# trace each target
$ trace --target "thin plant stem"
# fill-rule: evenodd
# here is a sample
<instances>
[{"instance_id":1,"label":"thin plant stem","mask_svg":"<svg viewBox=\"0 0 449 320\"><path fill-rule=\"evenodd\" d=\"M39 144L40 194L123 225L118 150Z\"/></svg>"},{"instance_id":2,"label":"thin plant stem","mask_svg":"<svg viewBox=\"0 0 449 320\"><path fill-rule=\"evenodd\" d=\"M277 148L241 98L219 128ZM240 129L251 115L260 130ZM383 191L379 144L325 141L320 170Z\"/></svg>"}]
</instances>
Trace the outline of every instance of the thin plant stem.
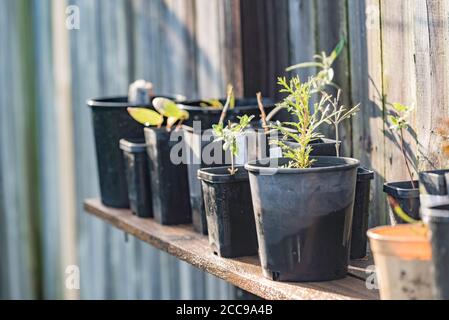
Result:
<instances>
[{"instance_id":1,"label":"thin plant stem","mask_svg":"<svg viewBox=\"0 0 449 320\"><path fill-rule=\"evenodd\" d=\"M223 124L226 117L227 112L230 106L232 96L233 88L231 85L227 93L227 100L224 107L223 108L219 122L221 124Z\"/></svg>"},{"instance_id":2,"label":"thin plant stem","mask_svg":"<svg viewBox=\"0 0 449 320\"><path fill-rule=\"evenodd\" d=\"M336 135L335 133L336 138L336 142L335 145L336 149L336 153L337 157L340 157L340 152L339 148L340 150L339 133L339 125L337 122L335 125L335 129Z\"/></svg>"},{"instance_id":3,"label":"thin plant stem","mask_svg":"<svg viewBox=\"0 0 449 320\"><path fill-rule=\"evenodd\" d=\"M267 124L266 115L264 108L263 102L262 100L262 96L261 92L258 92L256 96L257 96L258 106L261 114L261 118L264 130L266 131L264 132L268 132L268 128Z\"/></svg>"},{"instance_id":4,"label":"thin plant stem","mask_svg":"<svg viewBox=\"0 0 449 320\"><path fill-rule=\"evenodd\" d=\"M404 159L409 176L411 182L412 188L415 188L415 185L414 181L413 174L409 165L406 153L405 151L404 142L403 128L400 128L401 149Z\"/></svg>"}]
</instances>

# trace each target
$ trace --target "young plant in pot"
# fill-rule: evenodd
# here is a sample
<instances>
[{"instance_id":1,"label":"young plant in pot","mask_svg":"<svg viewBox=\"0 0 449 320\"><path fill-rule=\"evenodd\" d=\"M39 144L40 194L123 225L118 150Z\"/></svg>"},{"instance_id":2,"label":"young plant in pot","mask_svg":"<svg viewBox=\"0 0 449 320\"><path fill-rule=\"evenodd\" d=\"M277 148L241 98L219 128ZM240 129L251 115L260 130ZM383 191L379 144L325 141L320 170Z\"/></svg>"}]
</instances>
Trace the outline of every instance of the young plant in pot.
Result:
<instances>
[{"instance_id":1,"label":"young plant in pot","mask_svg":"<svg viewBox=\"0 0 449 320\"><path fill-rule=\"evenodd\" d=\"M101 199L104 205L119 208L129 208L129 202L123 156L119 147L119 143L121 139L144 140L143 130L143 126L139 123L132 120L128 115L127 108L140 106L149 109L153 109L152 101L154 98L152 84L142 80L140 80L130 86L130 96L106 97L91 99L87 101L87 105L90 106L92 119L97 161ZM183 99L175 99L180 101Z\"/></svg>"},{"instance_id":2,"label":"young plant in pot","mask_svg":"<svg viewBox=\"0 0 449 320\"><path fill-rule=\"evenodd\" d=\"M239 118L239 123L233 123L229 121L227 127L223 124L226 111L225 107L219 123L213 127L217 142L223 142L224 151L230 150L231 156L231 167L225 167L205 168L198 171L198 178L201 180L208 227L209 241L214 253L221 257L230 258L257 254L257 239L248 174L242 166L236 167L233 159L238 153L237 138L243 134L244 130L254 117L245 115Z\"/></svg>"},{"instance_id":3,"label":"young plant in pot","mask_svg":"<svg viewBox=\"0 0 449 320\"><path fill-rule=\"evenodd\" d=\"M350 243L350 233L355 190L358 160L339 157L312 157L313 146L311 142L322 137L318 130L321 125L330 123L331 119L336 114L331 112L329 105L330 96L322 93L317 102L312 103L315 78L303 83L297 76L288 81L284 78L279 78L279 84L288 96L283 100L283 104L298 121L294 122L278 123L270 126L298 143L299 147L293 148L281 140L277 142L284 152L284 158L252 161L245 165L249 175L259 246L259 252L264 276L277 281L326 281L345 277L347 273ZM294 132L285 128L293 128Z\"/></svg>"},{"instance_id":4,"label":"young plant in pot","mask_svg":"<svg viewBox=\"0 0 449 320\"><path fill-rule=\"evenodd\" d=\"M224 122L239 122L238 117L246 114L249 116L258 114L258 106L255 98L234 98L233 87L229 85L226 100L219 100L215 99L186 102L179 105L181 109L189 111L191 117L185 126L183 126L184 140L186 144L186 152L188 155L188 173L193 225L196 231L203 234L207 234L207 225L202 188L201 183L197 177L198 169L223 165L229 155L222 150L222 142L214 142L214 137L212 126L218 123L222 114L223 108L227 108L226 116ZM274 106L270 99L266 99L268 103L267 111L273 110Z\"/></svg>"},{"instance_id":5,"label":"young plant in pot","mask_svg":"<svg viewBox=\"0 0 449 320\"><path fill-rule=\"evenodd\" d=\"M333 67L334 62L337 60L345 45L345 39L341 39L332 52L328 55L324 52L313 56L314 60L309 62L300 63L287 68L286 71L288 72L299 69L308 68L317 68L318 70L317 74L313 77L312 88L312 93L324 93L328 87L338 88L338 86L333 82L335 73ZM315 140L311 142L313 145L311 156L339 156L341 141L339 141L339 135L337 131L336 140L331 139L324 137ZM283 104L279 104L276 108L269 113L266 120L269 121L281 110L285 109ZM272 148L269 154L273 157L282 157L282 148ZM285 143L293 147L298 146L298 142L288 136L284 136ZM351 110L344 110L349 113L349 116L358 109L358 106ZM277 136L270 137L270 141L278 140ZM338 92L338 99L340 95L340 89ZM272 145L276 145L276 142L270 143ZM338 115L343 117L343 112ZM337 130L339 123L336 123ZM342 121L347 118L342 118L341 121Z\"/></svg>"},{"instance_id":6,"label":"young plant in pot","mask_svg":"<svg viewBox=\"0 0 449 320\"><path fill-rule=\"evenodd\" d=\"M413 110L413 108L399 103L392 103L393 112L388 117L390 124L390 134L394 134L398 137L402 155L409 179L408 181L391 182L385 183L383 189L386 194L390 203L393 198L401 207L404 212L413 219L418 220L420 216L419 181L415 180L411 165L406 152L406 145L404 137L404 133L410 126L408 120L410 114ZM391 205L390 218L392 224L405 223L405 221L399 217L395 216L393 208Z\"/></svg>"},{"instance_id":7,"label":"young plant in pot","mask_svg":"<svg viewBox=\"0 0 449 320\"><path fill-rule=\"evenodd\" d=\"M384 226L368 230L368 236L370 240L370 246L375 260L377 282L379 287L381 299L388 300L428 300L433 298L432 292L435 290L435 283L431 273L431 260L432 256L431 247L429 240L429 229L423 224L408 216L397 201L391 197L390 203L396 215L408 223L391 226Z\"/></svg>"},{"instance_id":8,"label":"young plant in pot","mask_svg":"<svg viewBox=\"0 0 449 320\"><path fill-rule=\"evenodd\" d=\"M179 109L175 102L165 98L155 98L153 102L154 107L157 111L139 108L129 108L128 112L136 121L146 126L144 131L148 157L151 182L153 213L155 220L164 225L186 224L191 222L191 214L186 164L183 152L183 146L182 133L180 129L182 122L188 119L189 115L187 111ZM166 125L163 127L164 117L166 118ZM176 130L172 129L176 124Z\"/></svg>"},{"instance_id":9,"label":"young plant in pot","mask_svg":"<svg viewBox=\"0 0 449 320\"><path fill-rule=\"evenodd\" d=\"M423 220L429 228L432 251L432 259L433 275L435 283L434 298L441 300L449 300L449 276L448 272L449 268L449 170L433 170L431 171L420 172L419 176L420 180L420 194L421 208ZM449 157L449 120L445 120L438 130L439 135L442 137L442 156Z\"/></svg>"}]
</instances>

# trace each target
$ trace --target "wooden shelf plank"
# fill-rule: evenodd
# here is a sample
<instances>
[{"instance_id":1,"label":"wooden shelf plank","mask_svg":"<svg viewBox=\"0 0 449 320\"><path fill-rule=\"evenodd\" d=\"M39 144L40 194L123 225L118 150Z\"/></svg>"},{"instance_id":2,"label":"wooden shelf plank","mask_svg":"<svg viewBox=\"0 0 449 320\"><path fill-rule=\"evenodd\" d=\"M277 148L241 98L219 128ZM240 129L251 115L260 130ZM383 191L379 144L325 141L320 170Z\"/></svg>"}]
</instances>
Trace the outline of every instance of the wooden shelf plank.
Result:
<instances>
[{"instance_id":1,"label":"wooden shelf plank","mask_svg":"<svg viewBox=\"0 0 449 320\"><path fill-rule=\"evenodd\" d=\"M171 226L163 226L157 223L152 219L142 219L132 215L131 210L109 208L105 206L97 199L90 199L85 201L84 206L87 212L104 220L119 229L136 237L141 240L186 262L253 294L266 299L292 299L296 300L327 299L378 299L378 291L366 289L364 280L358 277L350 275L344 279L335 281L314 283L287 283L275 282L263 277L258 258L254 257L247 257L235 259L226 259L220 258L213 254L209 246L207 237L194 232L191 225Z\"/></svg>"}]
</instances>

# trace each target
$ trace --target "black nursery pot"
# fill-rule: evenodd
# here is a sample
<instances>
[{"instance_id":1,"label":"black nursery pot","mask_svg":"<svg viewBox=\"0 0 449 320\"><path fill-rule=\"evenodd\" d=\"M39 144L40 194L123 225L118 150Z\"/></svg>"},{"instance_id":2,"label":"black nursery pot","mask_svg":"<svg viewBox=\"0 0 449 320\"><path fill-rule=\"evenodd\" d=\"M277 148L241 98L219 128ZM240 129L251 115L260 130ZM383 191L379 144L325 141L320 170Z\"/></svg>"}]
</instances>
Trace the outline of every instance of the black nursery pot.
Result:
<instances>
[{"instance_id":1,"label":"black nursery pot","mask_svg":"<svg viewBox=\"0 0 449 320\"><path fill-rule=\"evenodd\" d=\"M191 101L178 105L182 108L188 111L190 116L187 125L183 126L184 138L186 145L186 151L188 156L187 165L193 226L196 231L207 236L207 223L204 205L204 198L201 183L196 176L199 169L211 167L219 167L230 163L230 155L222 150L222 142L213 142L212 125L218 123L221 115L221 110L217 108L200 106L201 101ZM259 111L257 103L257 99L250 98L246 99L236 99L235 108L228 111L225 121L238 121L237 117L245 114L259 116ZM272 99L263 99L267 105L266 112L270 112L275 107ZM204 159L202 155L204 151L213 155L210 159ZM197 123L193 124L193 121L200 121L200 127ZM206 130L209 134L205 135ZM224 100L220 101L224 104Z\"/></svg>"},{"instance_id":2,"label":"black nursery pot","mask_svg":"<svg viewBox=\"0 0 449 320\"><path fill-rule=\"evenodd\" d=\"M153 216L151 197L151 189L147 158L145 140L130 140L122 139L120 142L120 148L123 152L127 181L129 201L132 212L139 217L148 218Z\"/></svg>"},{"instance_id":3,"label":"black nursery pot","mask_svg":"<svg viewBox=\"0 0 449 320\"><path fill-rule=\"evenodd\" d=\"M359 167L357 173L357 177L353 215L352 225L350 259L360 259L366 256L368 224L371 182L374 178L374 172L365 168Z\"/></svg>"},{"instance_id":4,"label":"black nursery pot","mask_svg":"<svg viewBox=\"0 0 449 320\"><path fill-rule=\"evenodd\" d=\"M119 208L129 208L128 193L123 158L119 146L120 139L144 139L143 130L143 126L130 117L127 111L127 107L137 107L128 103L128 98L125 96L121 97L102 98L89 100L87 104L91 109L96 149L101 198L103 203L108 206ZM143 107L152 108L152 106L138 106Z\"/></svg>"},{"instance_id":5,"label":"black nursery pot","mask_svg":"<svg viewBox=\"0 0 449 320\"><path fill-rule=\"evenodd\" d=\"M182 130L169 132L164 128L145 128L145 137L149 162L151 181L153 209L155 220L164 225L186 224L191 222L191 214L188 183L187 176L187 168L185 162L185 156L182 152L183 147ZM177 147L180 152L175 152Z\"/></svg>"},{"instance_id":6,"label":"black nursery pot","mask_svg":"<svg viewBox=\"0 0 449 320\"><path fill-rule=\"evenodd\" d=\"M420 205L419 188L413 188L410 181L403 181L401 182L385 183L383 187L383 191L388 195L392 197L397 201L399 205L406 214L416 220L420 220ZM391 225L402 224L406 223L402 219L395 214L393 208L390 208L389 213ZM417 186L419 185L419 181L414 181L414 185Z\"/></svg>"},{"instance_id":7,"label":"black nursery pot","mask_svg":"<svg viewBox=\"0 0 449 320\"><path fill-rule=\"evenodd\" d=\"M431 232L432 260L435 282L435 290L434 294L436 299L445 300L449 299L449 204L449 170L439 170L420 173L420 195L421 199L423 220L428 226Z\"/></svg>"},{"instance_id":8,"label":"black nursery pot","mask_svg":"<svg viewBox=\"0 0 449 320\"><path fill-rule=\"evenodd\" d=\"M238 171L235 175L231 176L228 171L228 167L219 167L217 168L207 168L198 171L198 177L202 182L209 236L209 242L215 254L221 257L229 258L256 255L258 250L257 243L256 229L251 198L251 193L248 174L246 170L242 167L237 167Z\"/></svg>"},{"instance_id":9,"label":"black nursery pot","mask_svg":"<svg viewBox=\"0 0 449 320\"><path fill-rule=\"evenodd\" d=\"M249 162L245 167L249 173L253 205L256 223L260 257L264 276L275 281L327 281L345 277L347 273L350 247L350 237L357 171L360 162L355 159L331 157L314 157L316 161L311 169L299 169L281 168L290 160L281 158L276 168L270 167L265 160Z\"/></svg>"}]
</instances>

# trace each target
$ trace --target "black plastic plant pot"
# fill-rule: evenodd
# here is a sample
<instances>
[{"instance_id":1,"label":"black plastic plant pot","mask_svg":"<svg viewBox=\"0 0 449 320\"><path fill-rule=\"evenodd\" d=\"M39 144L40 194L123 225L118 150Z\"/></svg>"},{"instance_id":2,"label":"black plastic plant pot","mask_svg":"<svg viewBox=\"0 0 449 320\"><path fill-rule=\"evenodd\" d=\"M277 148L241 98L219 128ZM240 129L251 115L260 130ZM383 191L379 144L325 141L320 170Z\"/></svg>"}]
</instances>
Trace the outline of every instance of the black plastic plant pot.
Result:
<instances>
[{"instance_id":1,"label":"black plastic plant pot","mask_svg":"<svg viewBox=\"0 0 449 320\"><path fill-rule=\"evenodd\" d=\"M127 102L127 96L120 97L102 98L89 100L87 104L91 109L98 167L101 198L103 203L108 206L119 208L129 208L128 194L123 159L119 146L120 139L144 139L143 130L144 127L131 118L127 111L127 107L137 107ZM138 106L143 107L152 108L152 106Z\"/></svg>"},{"instance_id":2,"label":"black plastic plant pot","mask_svg":"<svg viewBox=\"0 0 449 320\"><path fill-rule=\"evenodd\" d=\"M422 216L424 221L428 226L430 230L430 234L432 250L432 261L435 281L434 298L442 300L448 300L449 298L449 204L449 170L440 170L436 171L420 172L420 192L422 212Z\"/></svg>"},{"instance_id":3,"label":"black plastic plant pot","mask_svg":"<svg viewBox=\"0 0 449 320\"><path fill-rule=\"evenodd\" d=\"M194 121L200 121L202 130L206 130L212 128L213 125L218 123L222 112L221 108L207 106L207 102L203 100L196 100L192 101L186 101L179 105L179 107L189 112L189 119L184 124L192 127ZM253 115L258 119L260 115L257 100L256 98L244 98L240 99L236 99L234 108L227 111L226 121L238 122L238 116L248 115L249 116ZM266 113L268 113L275 108L275 101L266 97L264 100ZM223 105L226 103L226 99L218 99Z\"/></svg>"},{"instance_id":4,"label":"black plastic plant pot","mask_svg":"<svg viewBox=\"0 0 449 320\"><path fill-rule=\"evenodd\" d=\"M418 181L414 181L414 187L412 187L411 181L404 181L400 182L385 183L383 187L383 191L389 196L396 200L399 205L404 212L410 217L416 220L420 220L420 208L419 183ZM394 208L390 207L389 214L390 219L390 223L393 225L406 223L405 221L395 214L393 209Z\"/></svg>"},{"instance_id":5,"label":"black plastic plant pot","mask_svg":"<svg viewBox=\"0 0 449 320\"><path fill-rule=\"evenodd\" d=\"M365 168L359 167L357 173L357 178L353 214L351 240L350 259L361 259L366 256L368 223L370 198L371 182L374 178L374 172Z\"/></svg>"},{"instance_id":6,"label":"black plastic plant pot","mask_svg":"<svg viewBox=\"0 0 449 320\"><path fill-rule=\"evenodd\" d=\"M183 131L185 146L187 157L187 168L190 200L194 230L204 235L208 234L206 217L203 193L201 183L197 176L198 170L210 167L220 167L230 162L230 154L224 152L222 146L222 142L214 142L214 137L212 131L196 131L192 128L187 126L183 126ZM203 156L203 152L207 155L211 155L211 157L207 156Z\"/></svg>"},{"instance_id":7,"label":"black plastic plant pot","mask_svg":"<svg viewBox=\"0 0 449 320\"><path fill-rule=\"evenodd\" d=\"M142 218L148 218L153 216L151 197L151 189L150 180L146 150L146 145L144 140L132 140L122 139L120 142L120 148L123 152L127 182L130 207L133 213Z\"/></svg>"},{"instance_id":8,"label":"black plastic plant pot","mask_svg":"<svg viewBox=\"0 0 449 320\"><path fill-rule=\"evenodd\" d=\"M185 160L185 156L182 152L184 144L182 139L183 135L181 130L173 130L170 132L163 128L145 128L145 138L148 152L151 181L153 209L155 220L164 225L169 225L186 224L191 222L191 214L187 173L187 168Z\"/></svg>"},{"instance_id":9,"label":"black plastic plant pot","mask_svg":"<svg viewBox=\"0 0 449 320\"><path fill-rule=\"evenodd\" d=\"M296 282L325 281L343 278L347 274L350 249L350 236L357 175L358 159L327 157L314 157L315 161L312 168L304 169L284 168L290 159L277 159L278 165L270 164L274 159L249 162L245 167L249 172L251 191L257 231L260 257L264 276L275 281L292 281Z\"/></svg>"},{"instance_id":10,"label":"black plastic plant pot","mask_svg":"<svg viewBox=\"0 0 449 320\"><path fill-rule=\"evenodd\" d=\"M202 183L207 221L208 226L209 242L215 254L221 257L227 258L231 258L256 255L258 251L256 229L252 204L251 199L251 193L248 174L246 170L242 167L237 167L238 170L236 174L231 176L228 171L228 167L220 167L216 168L207 168L198 171L198 177Z\"/></svg>"}]
</instances>

